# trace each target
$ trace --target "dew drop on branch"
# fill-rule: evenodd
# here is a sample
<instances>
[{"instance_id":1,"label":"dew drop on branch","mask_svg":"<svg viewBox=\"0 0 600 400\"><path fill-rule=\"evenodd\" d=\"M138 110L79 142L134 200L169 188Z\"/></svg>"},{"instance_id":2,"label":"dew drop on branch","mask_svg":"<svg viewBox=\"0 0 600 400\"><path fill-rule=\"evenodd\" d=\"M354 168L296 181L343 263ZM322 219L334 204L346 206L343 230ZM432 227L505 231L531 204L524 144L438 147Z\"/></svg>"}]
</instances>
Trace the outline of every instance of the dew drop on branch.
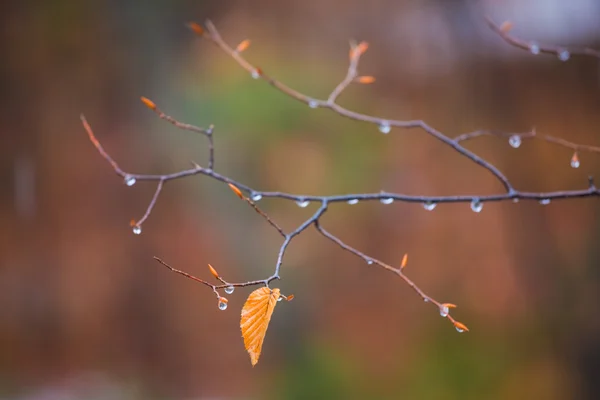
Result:
<instances>
[{"instance_id":1,"label":"dew drop on branch","mask_svg":"<svg viewBox=\"0 0 600 400\"><path fill-rule=\"evenodd\" d=\"M440 315L445 318L446 317L448 316L449 312L449 308L447 306L443 305L441 306L440 307Z\"/></svg>"},{"instance_id":2,"label":"dew drop on branch","mask_svg":"<svg viewBox=\"0 0 600 400\"><path fill-rule=\"evenodd\" d=\"M483 207L483 203L478 199L473 199L470 206L472 210L473 211L477 213L481 212Z\"/></svg>"},{"instance_id":3,"label":"dew drop on branch","mask_svg":"<svg viewBox=\"0 0 600 400\"><path fill-rule=\"evenodd\" d=\"M383 198L379 200L383 204L387 204L385 205L391 204L395 201L394 200L393 198Z\"/></svg>"},{"instance_id":4,"label":"dew drop on branch","mask_svg":"<svg viewBox=\"0 0 600 400\"><path fill-rule=\"evenodd\" d=\"M260 72L258 70L254 69L253 69L251 73L252 78L255 79L259 79L260 77Z\"/></svg>"},{"instance_id":5,"label":"dew drop on branch","mask_svg":"<svg viewBox=\"0 0 600 400\"><path fill-rule=\"evenodd\" d=\"M277 299L277 302L281 302L283 299L284 298L280 297Z\"/></svg>"},{"instance_id":6,"label":"dew drop on branch","mask_svg":"<svg viewBox=\"0 0 600 400\"><path fill-rule=\"evenodd\" d=\"M262 199L262 195L259 193L252 193L251 196L251 200L255 202L256 202Z\"/></svg>"},{"instance_id":7,"label":"dew drop on branch","mask_svg":"<svg viewBox=\"0 0 600 400\"><path fill-rule=\"evenodd\" d=\"M308 102L308 106L313 109L317 108L318 106L318 102L316 100L312 100L312 99Z\"/></svg>"},{"instance_id":8,"label":"dew drop on branch","mask_svg":"<svg viewBox=\"0 0 600 400\"><path fill-rule=\"evenodd\" d=\"M310 202L311 201L302 199L297 201L296 202L297 206L303 208L307 207L310 203Z\"/></svg>"},{"instance_id":9,"label":"dew drop on branch","mask_svg":"<svg viewBox=\"0 0 600 400\"><path fill-rule=\"evenodd\" d=\"M568 61L570 57L570 53L568 50L564 49L558 52L558 57L560 61Z\"/></svg>"},{"instance_id":10,"label":"dew drop on branch","mask_svg":"<svg viewBox=\"0 0 600 400\"><path fill-rule=\"evenodd\" d=\"M435 209L437 205L437 203L430 201L428 201L424 203L423 206L425 210L431 211Z\"/></svg>"},{"instance_id":11,"label":"dew drop on branch","mask_svg":"<svg viewBox=\"0 0 600 400\"><path fill-rule=\"evenodd\" d=\"M136 178L132 176L128 175L127 174L124 178L124 182L127 186L131 187L131 186L135 185L136 181Z\"/></svg>"},{"instance_id":12,"label":"dew drop on branch","mask_svg":"<svg viewBox=\"0 0 600 400\"><path fill-rule=\"evenodd\" d=\"M359 201L359 199L351 199L347 201L347 204L352 205L354 205L358 203Z\"/></svg>"},{"instance_id":13,"label":"dew drop on branch","mask_svg":"<svg viewBox=\"0 0 600 400\"><path fill-rule=\"evenodd\" d=\"M531 42L533 43L530 43L529 49L531 53L531 54L536 55L540 54L540 46L535 42Z\"/></svg>"},{"instance_id":14,"label":"dew drop on branch","mask_svg":"<svg viewBox=\"0 0 600 400\"><path fill-rule=\"evenodd\" d=\"M234 292L235 288L233 286L229 286L224 289L225 293L230 294L232 294Z\"/></svg>"},{"instance_id":15,"label":"dew drop on branch","mask_svg":"<svg viewBox=\"0 0 600 400\"><path fill-rule=\"evenodd\" d=\"M521 144L522 141L520 136L518 135L512 135L511 137L510 135L509 142L510 146L514 148L519 148Z\"/></svg>"},{"instance_id":16,"label":"dew drop on branch","mask_svg":"<svg viewBox=\"0 0 600 400\"><path fill-rule=\"evenodd\" d=\"M570 164L572 168L579 168L580 164L580 161L577 153L575 152L572 157L570 163Z\"/></svg>"},{"instance_id":17,"label":"dew drop on branch","mask_svg":"<svg viewBox=\"0 0 600 400\"><path fill-rule=\"evenodd\" d=\"M142 230L141 226L137 225L136 225L134 226L133 226L132 230L135 235L140 235L142 231Z\"/></svg>"},{"instance_id":18,"label":"dew drop on branch","mask_svg":"<svg viewBox=\"0 0 600 400\"><path fill-rule=\"evenodd\" d=\"M221 300L219 300L218 305L219 310L226 310L228 306L227 304L228 303Z\"/></svg>"},{"instance_id":19,"label":"dew drop on branch","mask_svg":"<svg viewBox=\"0 0 600 400\"><path fill-rule=\"evenodd\" d=\"M551 203L551 200L547 198L546 199L542 199L538 202L542 205L547 205Z\"/></svg>"},{"instance_id":20,"label":"dew drop on branch","mask_svg":"<svg viewBox=\"0 0 600 400\"><path fill-rule=\"evenodd\" d=\"M371 265L375 262L371 259L369 259L366 261L368 265Z\"/></svg>"},{"instance_id":21,"label":"dew drop on branch","mask_svg":"<svg viewBox=\"0 0 600 400\"><path fill-rule=\"evenodd\" d=\"M391 129L391 125L386 120L379 125L379 131L384 134L386 134L390 133Z\"/></svg>"}]
</instances>

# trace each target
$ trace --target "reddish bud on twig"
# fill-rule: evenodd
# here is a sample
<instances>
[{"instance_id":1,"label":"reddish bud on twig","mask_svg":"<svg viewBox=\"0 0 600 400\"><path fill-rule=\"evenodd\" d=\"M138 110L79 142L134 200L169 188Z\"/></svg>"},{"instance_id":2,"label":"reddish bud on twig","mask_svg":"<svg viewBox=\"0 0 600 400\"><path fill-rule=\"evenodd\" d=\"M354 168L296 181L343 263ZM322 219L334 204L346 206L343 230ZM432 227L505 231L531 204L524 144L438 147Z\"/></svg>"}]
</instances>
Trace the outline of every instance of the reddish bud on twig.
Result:
<instances>
[{"instance_id":1,"label":"reddish bud on twig","mask_svg":"<svg viewBox=\"0 0 600 400\"><path fill-rule=\"evenodd\" d=\"M450 303L444 303L443 302L442 307L449 308L455 308L458 307L454 304Z\"/></svg>"},{"instance_id":2,"label":"reddish bud on twig","mask_svg":"<svg viewBox=\"0 0 600 400\"><path fill-rule=\"evenodd\" d=\"M194 22L190 22L189 24L188 22L188 27L195 33L200 36L202 36L204 33L204 28L198 24Z\"/></svg>"},{"instance_id":3,"label":"reddish bud on twig","mask_svg":"<svg viewBox=\"0 0 600 400\"><path fill-rule=\"evenodd\" d=\"M224 297L219 297L219 302L226 303L228 303L228 299Z\"/></svg>"},{"instance_id":4,"label":"reddish bud on twig","mask_svg":"<svg viewBox=\"0 0 600 400\"><path fill-rule=\"evenodd\" d=\"M246 50L249 46L251 42L249 39L246 39L239 43L235 51L239 53L240 53Z\"/></svg>"},{"instance_id":5,"label":"reddish bud on twig","mask_svg":"<svg viewBox=\"0 0 600 400\"><path fill-rule=\"evenodd\" d=\"M362 41L357 45L352 47L349 55L350 59L355 59L353 58L360 57L368 48L368 43L364 41Z\"/></svg>"},{"instance_id":6,"label":"reddish bud on twig","mask_svg":"<svg viewBox=\"0 0 600 400\"><path fill-rule=\"evenodd\" d=\"M292 294L290 295L289 295L285 297L284 297L288 302L294 299L295 296Z\"/></svg>"},{"instance_id":7,"label":"reddish bud on twig","mask_svg":"<svg viewBox=\"0 0 600 400\"><path fill-rule=\"evenodd\" d=\"M209 269L211 273L215 278L219 279L219 275L215 269L209 264L208 265Z\"/></svg>"},{"instance_id":8,"label":"reddish bud on twig","mask_svg":"<svg viewBox=\"0 0 600 400\"><path fill-rule=\"evenodd\" d=\"M375 82L375 77L371 76L362 76L355 78L355 81L362 84L370 84Z\"/></svg>"},{"instance_id":9,"label":"reddish bud on twig","mask_svg":"<svg viewBox=\"0 0 600 400\"><path fill-rule=\"evenodd\" d=\"M143 96L141 96L140 99L145 106L146 106L151 110L155 111L157 107L156 106L154 102L147 98Z\"/></svg>"},{"instance_id":10,"label":"reddish bud on twig","mask_svg":"<svg viewBox=\"0 0 600 400\"><path fill-rule=\"evenodd\" d=\"M239 188L238 188L234 185L230 183L228 184L231 190L241 199L243 199L244 198L242 193Z\"/></svg>"},{"instance_id":11,"label":"reddish bud on twig","mask_svg":"<svg viewBox=\"0 0 600 400\"><path fill-rule=\"evenodd\" d=\"M464 331L468 332L469 330L467 326L460 322L456 321L454 321L454 325L456 329L462 332L463 331Z\"/></svg>"},{"instance_id":12,"label":"reddish bud on twig","mask_svg":"<svg viewBox=\"0 0 600 400\"><path fill-rule=\"evenodd\" d=\"M499 28L501 32L505 34L509 32L513 27L513 23L509 21L504 21Z\"/></svg>"},{"instance_id":13,"label":"reddish bud on twig","mask_svg":"<svg viewBox=\"0 0 600 400\"><path fill-rule=\"evenodd\" d=\"M402 269L406 267L408 259L408 254L405 254L402 259L400 268Z\"/></svg>"}]
</instances>

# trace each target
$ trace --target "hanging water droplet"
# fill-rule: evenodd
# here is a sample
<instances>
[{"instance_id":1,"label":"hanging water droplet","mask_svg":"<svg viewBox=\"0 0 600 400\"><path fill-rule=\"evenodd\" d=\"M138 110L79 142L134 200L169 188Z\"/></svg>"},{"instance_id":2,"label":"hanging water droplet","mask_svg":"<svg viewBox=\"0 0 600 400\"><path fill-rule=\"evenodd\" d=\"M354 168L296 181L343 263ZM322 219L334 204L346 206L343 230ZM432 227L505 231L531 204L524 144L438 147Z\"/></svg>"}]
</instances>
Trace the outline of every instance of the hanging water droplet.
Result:
<instances>
[{"instance_id":1,"label":"hanging water droplet","mask_svg":"<svg viewBox=\"0 0 600 400\"><path fill-rule=\"evenodd\" d=\"M253 69L251 73L252 78L255 79L259 79L260 77L260 72L258 70L254 69Z\"/></svg>"},{"instance_id":2,"label":"hanging water droplet","mask_svg":"<svg viewBox=\"0 0 600 400\"><path fill-rule=\"evenodd\" d=\"M424 302L427 303L430 301L428 298L424 298Z\"/></svg>"},{"instance_id":3,"label":"hanging water droplet","mask_svg":"<svg viewBox=\"0 0 600 400\"><path fill-rule=\"evenodd\" d=\"M389 122L385 121L379 125L379 131L384 134L388 134L391 130L391 126L390 126Z\"/></svg>"},{"instance_id":4,"label":"hanging water droplet","mask_svg":"<svg viewBox=\"0 0 600 400\"><path fill-rule=\"evenodd\" d=\"M279 302L283 300L282 296L281 298L280 296L277 300L277 302Z\"/></svg>"},{"instance_id":5,"label":"hanging water droplet","mask_svg":"<svg viewBox=\"0 0 600 400\"><path fill-rule=\"evenodd\" d=\"M295 202L299 207L303 208L307 207L310 203L310 201L302 199L299 200Z\"/></svg>"},{"instance_id":6,"label":"hanging water droplet","mask_svg":"<svg viewBox=\"0 0 600 400\"><path fill-rule=\"evenodd\" d=\"M367 263L369 265L371 265L375 262L373 260L369 259L368 258Z\"/></svg>"},{"instance_id":7,"label":"hanging water droplet","mask_svg":"<svg viewBox=\"0 0 600 400\"><path fill-rule=\"evenodd\" d=\"M440 315L445 318L446 317L448 316L449 312L449 308L446 306L440 306Z\"/></svg>"},{"instance_id":8,"label":"hanging water droplet","mask_svg":"<svg viewBox=\"0 0 600 400\"><path fill-rule=\"evenodd\" d=\"M431 211L435 209L437 205L436 203L431 201L428 201L424 203L423 206L425 210Z\"/></svg>"},{"instance_id":9,"label":"hanging water droplet","mask_svg":"<svg viewBox=\"0 0 600 400\"><path fill-rule=\"evenodd\" d=\"M234 292L235 288L233 286L229 286L224 289L225 293L230 294L232 294Z\"/></svg>"},{"instance_id":10,"label":"hanging water droplet","mask_svg":"<svg viewBox=\"0 0 600 400\"><path fill-rule=\"evenodd\" d=\"M540 47L537 43L533 42L531 43L530 44L530 52L534 55L538 55L540 52Z\"/></svg>"},{"instance_id":11,"label":"hanging water droplet","mask_svg":"<svg viewBox=\"0 0 600 400\"><path fill-rule=\"evenodd\" d=\"M569 60L570 56L570 52L568 50L564 49L558 52L558 57L560 61L565 61Z\"/></svg>"},{"instance_id":12,"label":"hanging water droplet","mask_svg":"<svg viewBox=\"0 0 600 400\"><path fill-rule=\"evenodd\" d=\"M512 135L511 137L510 135L509 142L510 146L514 148L519 148L521 144L522 141L520 136L518 135Z\"/></svg>"},{"instance_id":13,"label":"hanging water droplet","mask_svg":"<svg viewBox=\"0 0 600 400\"><path fill-rule=\"evenodd\" d=\"M477 213L481 212L483 207L483 203L478 199L473 199L471 203L471 210Z\"/></svg>"},{"instance_id":14,"label":"hanging water droplet","mask_svg":"<svg viewBox=\"0 0 600 400\"><path fill-rule=\"evenodd\" d=\"M513 198L512 201L514 203L518 203L519 202L519 198Z\"/></svg>"},{"instance_id":15,"label":"hanging water droplet","mask_svg":"<svg viewBox=\"0 0 600 400\"><path fill-rule=\"evenodd\" d=\"M252 193L251 196L251 200L255 202L256 202L262 199L262 195L259 193Z\"/></svg>"},{"instance_id":16,"label":"hanging water droplet","mask_svg":"<svg viewBox=\"0 0 600 400\"><path fill-rule=\"evenodd\" d=\"M580 161L578 157L578 154L575 152L572 157L570 163L571 167L574 168L579 168L580 165Z\"/></svg>"},{"instance_id":17,"label":"hanging water droplet","mask_svg":"<svg viewBox=\"0 0 600 400\"><path fill-rule=\"evenodd\" d=\"M131 186L135 185L136 181L136 178L132 176L128 175L127 174L124 178L124 182L127 186L131 187Z\"/></svg>"},{"instance_id":18,"label":"hanging water droplet","mask_svg":"<svg viewBox=\"0 0 600 400\"><path fill-rule=\"evenodd\" d=\"M383 204L387 204L385 205L391 204L395 201L394 200L393 198L383 198L379 200Z\"/></svg>"},{"instance_id":19,"label":"hanging water droplet","mask_svg":"<svg viewBox=\"0 0 600 400\"><path fill-rule=\"evenodd\" d=\"M463 333L464 331L464 329L458 328L460 327L456 327L454 328L458 331L456 332Z\"/></svg>"},{"instance_id":20,"label":"hanging water droplet","mask_svg":"<svg viewBox=\"0 0 600 400\"><path fill-rule=\"evenodd\" d=\"M142 230L141 226L137 225L136 225L134 226L133 226L132 230L135 235L137 235L141 234Z\"/></svg>"},{"instance_id":21,"label":"hanging water droplet","mask_svg":"<svg viewBox=\"0 0 600 400\"><path fill-rule=\"evenodd\" d=\"M347 201L347 204L352 205L354 205L358 203L359 201L359 199L351 199Z\"/></svg>"},{"instance_id":22,"label":"hanging water droplet","mask_svg":"<svg viewBox=\"0 0 600 400\"><path fill-rule=\"evenodd\" d=\"M218 304L218 308L221 310L226 310L228 306L226 302L219 300Z\"/></svg>"},{"instance_id":23,"label":"hanging water droplet","mask_svg":"<svg viewBox=\"0 0 600 400\"><path fill-rule=\"evenodd\" d=\"M546 205L550 204L551 200L546 198L547 199L542 199L538 202L542 205Z\"/></svg>"},{"instance_id":24,"label":"hanging water droplet","mask_svg":"<svg viewBox=\"0 0 600 400\"><path fill-rule=\"evenodd\" d=\"M308 103L309 107L313 109L317 108L318 106L318 102L315 100L310 100Z\"/></svg>"}]
</instances>

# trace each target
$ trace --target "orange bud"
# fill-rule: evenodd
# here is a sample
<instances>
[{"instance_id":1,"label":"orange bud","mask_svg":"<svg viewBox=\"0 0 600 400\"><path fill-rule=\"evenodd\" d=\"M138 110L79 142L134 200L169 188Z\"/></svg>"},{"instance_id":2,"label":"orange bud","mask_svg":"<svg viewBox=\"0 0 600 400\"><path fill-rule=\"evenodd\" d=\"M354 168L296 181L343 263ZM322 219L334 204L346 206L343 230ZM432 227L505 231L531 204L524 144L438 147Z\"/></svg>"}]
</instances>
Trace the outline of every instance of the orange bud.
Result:
<instances>
[{"instance_id":1,"label":"orange bud","mask_svg":"<svg viewBox=\"0 0 600 400\"><path fill-rule=\"evenodd\" d=\"M214 277L218 279L219 277L219 275L215 269L209 264L208 265L209 269L211 273Z\"/></svg>"},{"instance_id":2,"label":"orange bud","mask_svg":"<svg viewBox=\"0 0 600 400\"><path fill-rule=\"evenodd\" d=\"M408 254L405 254L403 257L402 261L401 262L401 266L400 268L402 269L406 267L408 259Z\"/></svg>"},{"instance_id":3,"label":"orange bud","mask_svg":"<svg viewBox=\"0 0 600 400\"><path fill-rule=\"evenodd\" d=\"M287 301L289 301L293 300L295 296L292 294L290 296L289 294L286 298Z\"/></svg>"},{"instance_id":4,"label":"orange bud","mask_svg":"<svg viewBox=\"0 0 600 400\"><path fill-rule=\"evenodd\" d=\"M363 84L370 84L375 82L375 77L371 76L360 76L355 79L356 82Z\"/></svg>"},{"instance_id":5,"label":"orange bud","mask_svg":"<svg viewBox=\"0 0 600 400\"><path fill-rule=\"evenodd\" d=\"M219 297L219 301L223 303L228 303L228 299L224 297Z\"/></svg>"},{"instance_id":6,"label":"orange bud","mask_svg":"<svg viewBox=\"0 0 600 400\"><path fill-rule=\"evenodd\" d=\"M456 321L454 321L454 325L457 330L464 331L468 332L469 330L467 326L460 322Z\"/></svg>"},{"instance_id":7,"label":"orange bud","mask_svg":"<svg viewBox=\"0 0 600 400\"><path fill-rule=\"evenodd\" d=\"M239 188L238 188L234 185L230 183L228 184L231 190L241 199L243 199L243 195Z\"/></svg>"},{"instance_id":8,"label":"orange bud","mask_svg":"<svg viewBox=\"0 0 600 400\"><path fill-rule=\"evenodd\" d=\"M580 162L577 151L575 152L572 157L570 163L572 168L577 168L580 166Z\"/></svg>"},{"instance_id":9,"label":"orange bud","mask_svg":"<svg viewBox=\"0 0 600 400\"><path fill-rule=\"evenodd\" d=\"M501 32L505 34L509 32L513 27L513 23L509 21L504 21L499 28Z\"/></svg>"},{"instance_id":10,"label":"orange bud","mask_svg":"<svg viewBox=\"0 0 600 400\"><path fill-rule=\"evenodd\" d=\"M154 111L157 108L154 102L147 98L143 96L141 96L140 99L148 108Z\"/></svg>"},{"instance_id":11,"label":"orange bud","mask_svg":"<svg viewBox=\"0 0 600 400\"><path fill-rule=\"evenodd\" d=\"M450 303L446 303L442 304L442 307L450 308L454 308L458 307L454 304Z\"/></svg>"},{"instance_id":12,"label":"orange bud","mask_svg":"<svg viewBox=\"0 0 600 400\"><path fill-rule=\"evenodd\" d=\"M349 55L351 59L353 59L362 55L368 48L368 43L363 41L364 42L361 42L357 45L352 47Z\"/></svg>"},{"instance_id":13,"label":"orange bud","mask_svg":"<svg viewBox=\"0 0 600 400\"><path fill-rule=\"evenodd\" d=\"M239 43L235 51L239 53L240 53L246 50L249 46L251 42L249 39L246 39Z\"/></svg>"},{"instance_id":14,"label":"orange bud","mask_svg":"<svg viewBox=\"0 0 600 400\"><path fill-rule=\"evenodd\" d=\"M134 227L138 224L137 223L135 219L131 219L130 222L130 227Z\"/></svg>"},{"instance_id":15,"label":"orange bud","mask_svg":"<svg viewBox=\"0 0 600 400\"><path fill-rule=\"evenodd\" d=\"M204 30L203 27L198 24L194 22L190 22L189 24L188 22L188 27L195 33L200 36L204 34Z\"/></svg>"}]
</instances>

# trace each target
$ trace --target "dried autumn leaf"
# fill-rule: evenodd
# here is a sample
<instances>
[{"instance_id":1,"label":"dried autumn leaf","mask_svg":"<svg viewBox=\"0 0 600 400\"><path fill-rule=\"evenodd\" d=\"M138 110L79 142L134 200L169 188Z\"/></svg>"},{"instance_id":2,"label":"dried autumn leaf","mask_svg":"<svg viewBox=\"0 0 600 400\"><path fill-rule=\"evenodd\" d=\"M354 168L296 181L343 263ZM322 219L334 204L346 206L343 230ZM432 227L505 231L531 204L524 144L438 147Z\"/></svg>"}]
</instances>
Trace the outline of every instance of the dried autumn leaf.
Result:
<instances>
[{"instance_id":1,"label":"dried autumn leaf","mask_svg":"<svg viewBox=\"0 0 600 400\"><path fill-rule=\"evenodd\" d=\"M280 289L271 289L267 287L263 287L251 292L242 309L240 325L245 347L250 356L252 365L256 365L261 354L262 346L271 317L280 295Z\"/></svg>"},{"instance_id":2,"label":"dried autumn leaf","mask_svg":"<svg viewBox=\"0 0 600 400\"><path fill-rule=\"evenodd\" d=\"M246 50L249 46L251 42L249 39L246 39L239 43L235 51L239 53L240 53Z\"/></svg>"}]
</instances>

